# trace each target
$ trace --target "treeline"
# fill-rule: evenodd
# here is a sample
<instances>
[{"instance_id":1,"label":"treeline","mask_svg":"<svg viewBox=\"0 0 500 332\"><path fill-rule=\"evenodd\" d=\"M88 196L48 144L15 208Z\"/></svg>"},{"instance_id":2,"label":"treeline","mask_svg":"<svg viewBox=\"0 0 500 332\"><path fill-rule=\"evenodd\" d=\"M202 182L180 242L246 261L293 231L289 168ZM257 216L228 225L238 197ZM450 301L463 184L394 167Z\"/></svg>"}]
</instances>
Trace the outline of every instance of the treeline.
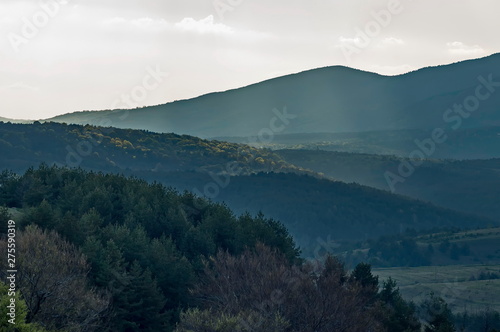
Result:
<instances>
[{"instance_id":1,"label":"treeline","mask_svg":"<svg viewBox=\"0 0 500 332\"><path fill-rule=\"evenodd\" d=\"M268 150L258 149L243 145L218 141L210 141L187 135L162 134L139 130L97 127L93 126L70 125L55 123L14 124L0 122L0 149L2 153L0 165L6 168L23 172L28 168L44 162L50 164L54 163L71 167L82 167L93 170L102 171L145 170L159 172L186 170L200 170L218 172L235 172L234 166L228 170L228 163L237 162L237 174L246 174L261 170L285 170L296 169Z\"/></svg>"},{"instance_id":2,"label":"treeline","mask_svg":"<svg viewBox=\"0 0 500 332\"><path fill-rule=\"evenodd\" d=\"M282 252L290 262L298 259L299 253L286 229L278 222L260 215L253 217L247 214L237 217L224 205L204 201L189 193L180 194L159 184L149 184L145 181L119 176L42 166L38 169L29 169L22 177L5 171L0 175L0 206L22 209L22 215L18 219L18 231L24 231L26 241L20 248L35 247L39 252L20 252L19 271L39 271L39 277L47 281L38 283L37 289L20 288L29 307L28 320L54 330L68 328L76 322L88 322L89 326L95 326L96 320L105 325L99 325L98 331L147 331L172 330L181 310L193 304L189 289L195 284L203 270L203 261L220 250L237 255L259 242ZM88 271L89 285L99 291L88 296L104 299L110 305L104 310L96 309L88 316L80 317L77 309L73 319L50 319L41 308L35 308L40 303L56 310L50 317L61 317L76 299L87 297L63 296L57 300L58 306L50 306L48 297L61 295L52 288L70 276L85 276ZM78 271L63 272L72 266L66 262L80 261L79 251L85 255L89 268L83 263ZM4 208L2 212L2 233L5 234L6 221L10 217ZM61 250L69 245L74 246L66 255L61 255ZM37 261L44 262L51 268L37 268ZM31 244L52 243L52 247L37 247ZM2 259L2 281L6 270ZM27 275L24 280L31 280ZM60 291L67 291L65 286Z\"/></svg>"},{"instance_id":3,"label":"treeline","mask_svg":"<svg viewBox=\"0 0 500 332\"><path fill-rule=\"evenodd\" d=\"M326 332L339 330L352 331L420 331L423 326L426 331L455 331L453 317L444 300L433 295L419 305L403 300L395 282L390 279L380 284L369 264L360 263L350 273L336 257L328 256L320 261L306 262L299 258L300 252L286 229L278 222L260 215L253 217L247 214L237 217L227 207L201 199L188 192L180 194L159 184L120 176L43 166L19 176L5 171L0 176L0 219L2 227L1 252L7 249L5 222L13 218L9 211L16 211L17 246L17 300L19 312L16 329L12 329L5 314L0 319L0 327L6 331L191 331L220 332L241 331ZM7 286L0 284L0 304L8 301ZM1 278L5 281L6 261L0 263Z\"/></svg>"},{"instance_id":4,"label":"treeline","mask_svg":"<svg viewBox=\"0 0 500 332\"><path fill-rule=\"evenodd\" d=\"M495 221L438 207L425 202L391 194L387 192L355 184L350 184L304 175L286 173L263 172L246 176L220 177L218 181L225 184L218 187L217 195L213 195L214 200L226 202L235 211L241 213L247 210L253 213L263 212L268 216L281 220L304 249L314 250L318 243L316 239L330 236L337 241L346 240L364 240L381 236L397 234L409 228L419 230L453 227L463 228L484 227L499 224ZM202 192L208 183L218 183L210 176L205 174L179 172L163 174L142 173L135 173L141 177L173 185L180 189L192 190L195 188ZM307 252L309 256L313 252Z\"/></svg>"},{"instance_id":5,"label":"treeline","mask_svg":"<svg viewBox=\"0 0 500 332\"><path fill-rule=\"evenodd\" d=\"M499 128L493 128L490 133L492 137L488 137L489 141L496 147L496 159L464 160L424 160L411 176L395 185L396 193L423 200L432 202L437 205L456 210L496 219L500 214L500 208L497 198L500 194L500 177L498 171L500 164L498 152ZM276 152L288 162L300 167L306 168L344 182L354 182L364 185L385 190L390 190L384 173L389 171L395 174L399 174L398 168L401 163L411 162L409 159L383 155L307 150L281 150ZM485 145L477 143L472 151L477 151ZM453 151L464 151L464 146L459 146ZM407 151L413 151L416 146L412 146ZM475 137L475 133L470 133L469 137ZM412 135L412 144L415 139Z\"/></svg>"},{"instance_id":6,"label":"treeline","mask_svg":"<svg viewBox=\"0 0 500 332\"><path fill-rule=\"evenodd\" d=\"M338 250L343 253L344 259L352 265L362 261L368 262L375 267L413 267L434 265L436 259L442 260L446 258L452 262L458 261L463 257L469 257L472 253L470 247L467 243L451 243L446 239L436 244L418 242L422 240L413 229L397 235L387 236L383 236L377 239L369 239L365 242L349 243L345 243L346 246ZM426 233L426 230L421 233Z\"/></svg>"},{"instance_id":7,"label":"treeline","mask_svg":"<svg viewBox=\"0 0 500 332\"><path fill-rule=\"evenodd\" d=\"M249 211L253 214L264 212L266 216L281 220L308 256L317 248L317 237L333 236L336 240L349 239L358 240L396 233L407 228L422 229L455 225L459 227L482 227L495 224L494 220L459 213L363 186L318 179L317 175L303 176L298 174L307 172L288 163L271 151L230 143L203 140L195 137L170 134L160 134L143 131L49 123L28 125L0 124L0 166L17 171L24 170L43 161L49 164L79 165L86 170L120 173L162 183L182 191L189 190L219 202L225 202L234 211L239 214Z\"/></svg>"}]
</instances>

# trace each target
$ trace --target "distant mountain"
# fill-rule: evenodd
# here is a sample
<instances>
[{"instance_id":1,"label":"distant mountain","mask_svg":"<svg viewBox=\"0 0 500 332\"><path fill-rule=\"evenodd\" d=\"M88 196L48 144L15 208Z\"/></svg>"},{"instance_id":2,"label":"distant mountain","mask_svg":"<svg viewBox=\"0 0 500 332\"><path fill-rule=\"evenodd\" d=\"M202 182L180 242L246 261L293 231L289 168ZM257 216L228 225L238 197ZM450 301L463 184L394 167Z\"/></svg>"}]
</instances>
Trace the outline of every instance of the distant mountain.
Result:
<instances>
[{"instance_id":1,"label":"distant mountain","mask_svg":"<svg viewBox=\"0 0 500 332\"><path fill-rule=\"evenodd\" d=\"M246 176L231 177L226 186L220 187L213 199L219 202L224 202L236 213L250 212L255 213L262 211L266 216L276 218L284 224L302 248L305 254L311 255L313 250L329 241L338 241L349 240L360 241L376 238L380 236L397 234L409 229L426 230L437 228L470 228L496 226L499 222L491 219L454 211L421 201L360 185L327 180L304 175L285 173L259 173ZM212 177L202 173L175 172L158 174L139 172L137 176L148 179L154 179L180 190L193 190L201 192L211 184L216 183Z\"/></svg>"},{"instance_id":2,"label":"distant mountain","mask_svg":"<svg viewBox=\"0 0 500 332\"><path fill-rule=\"evenodd\" d=\"M43 123L36 122L32 125L0 123L0 167L22 172L31 166L35 166L42 162L61 166L80 167L93 170L117 172L126 171L148 171L157 172L180 171L202 171L206 172L246 174L262 171L294 171L295 167L283 161L282 158L268 150L258 149L239 144L216 141L209 141L187 135L161 134L129 129L103 128L91 126L67 125L56 123Z\"/></svg>"},{"instance_id":3,"label":"distant mountain","mask_svg":"<svg viewBox=\"0 0 500 332\"><path fill-rule=\"evenodd\" d=\"M34 122L30 120L24 120L12 119L8 118L0 117L0 122L2 122L9 123L7 122L14 123L24 123L28 124Z\"/></svg>"},{"instance_id":4,"label":"distant mountain","mask_svg":"<svg viewBox=\"0 0 500 332\"><path fill-rule=\"evenodd\" d=\"M394 185L396 193L426 201L455 210L484 216L500 221L500 207L499 203L500 191L500 158L494 159L454 161L448 160L426 160L405 180ZM387 171L398 174L398 168L400 164L410 160L388 156L325 151L297 150L278 150L277 153L290 163L325 175L349 183L353 182L384 190L390 190L389 184L384 176Z\"/></svg>"},{"instance_id":5,"label":"distant mountain","mask_svg":"<svg viewBox=\"0 0 500 332\"><path fill-rule=\"evenodd\" d=\"M271 142L257 142L256 146L276 150L285 149L316 150L386 155L393 155L406 158L413 152L422 149L415 143L415 139L422 143L432 137L432 130L389 130L385 131L353 132L347 133L316 133L275 135ZM444 142L436 144L432 154L425 157L436 159L481 159L500 158L500 126L489 126L491 127L462 129L447 133L447 138ZM215 139L236 143L250 143L250 137L218 137Z\"/></svg>"},{"instance_id":6,"label":"distant mountain","mask_svg":"<svg viewBox=\"0 0 500 332\"><path fill-rule=\"evenodd\" d=\"M36 123L31 125L0 124L0 170L10 169L21 172L32 166L37 166L42 162L111 173L120 173L162 183L180 190L187 190L199 195L204 195L218 202L225 202L237 213L248 211L255 213L262 212L283 222L303 247L312 250L318 245L317 238L349 239L361 240L382 235L397 233L407 228L426 229L437 227L480 227L498 224L494 220L461 213L368 187L337 182L306 175L304 170L284 161L282 157L268 150L255 149L232 143L209 141L186 135L162 134L133 130L47 123L43 124Z\"/></svg>"},{"instance_id":7,"label":"distant mountain","mask_svg":"<svg viewBox=\"0 0 500 332\"><path fill-rule=\"evenodd\" d=\"M399 76L384 76L340 66L322 68L277 78L242 88L156 106L126 111L120 110L79 112L48 119L57 122L110 125L114 127L142 129L158 132L172 132L203 137L238 136L257 136L260 132L262 140L268 140L270 135L280 133L302 133L355 132L381 130L449 128L453 126L460 128L477 128L500 124L500 88L496 82L500 82L500 53L484 58L435 67L426 68ZM469 109L478 106L478 110L470 114L466 112L445 114L449 108L466 101Z\"/></svg>"}]
</instances>

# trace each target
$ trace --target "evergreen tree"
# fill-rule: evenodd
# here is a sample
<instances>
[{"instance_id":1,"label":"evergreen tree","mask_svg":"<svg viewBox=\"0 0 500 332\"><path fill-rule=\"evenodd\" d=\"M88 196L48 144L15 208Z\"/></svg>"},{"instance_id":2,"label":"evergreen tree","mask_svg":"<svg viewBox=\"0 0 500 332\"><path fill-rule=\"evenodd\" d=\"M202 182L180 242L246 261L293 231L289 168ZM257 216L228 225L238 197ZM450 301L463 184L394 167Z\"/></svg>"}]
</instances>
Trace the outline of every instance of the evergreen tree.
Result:
<instances>
[{"instance_id":1,"label":"evergreen tree","mask_svg":"<svg viewBox=\"0 0 500 332\"><path fill-rule=\"evenodd\" d=\"M434 293L431 293L429 298L422 302L421 308L426 319L427 323L425 326L425 332L456 332L456 330L453 323L451 310L449 308L447 303L441 297L436 297Z\"/></svg>"},{"instance_id":2,"label":"evergreen tree","mask_svg":"<svg viewBox=\"0 0 500 332\"><path fill-rule=\"evenodd\" d=\"M122 331L126 332L145 331L155 332L164 330L169 328L169 318L164 311L165 299L157 285L156 281L152 276L150 269L143 270L138 262L133 262L128 275L126 289L122 293L116 294L114 298L115 314L110 325L112 331Z\"/></svg>"},{"instance_id":3,"label":"evergreen tree","mask_svg":"<svg viewBox=\"0 0 500 332\"><path fill-rule=\"evenodd\" d=\"M407 302L403 299L395 280L389 278L388 280L383 282L382 289L379 294L379 298L385 306L386 312L384 324L388 332L420 332L421 328L421 325L416 314L416 309L413 302Z\"/></svg>"}]
</instances>

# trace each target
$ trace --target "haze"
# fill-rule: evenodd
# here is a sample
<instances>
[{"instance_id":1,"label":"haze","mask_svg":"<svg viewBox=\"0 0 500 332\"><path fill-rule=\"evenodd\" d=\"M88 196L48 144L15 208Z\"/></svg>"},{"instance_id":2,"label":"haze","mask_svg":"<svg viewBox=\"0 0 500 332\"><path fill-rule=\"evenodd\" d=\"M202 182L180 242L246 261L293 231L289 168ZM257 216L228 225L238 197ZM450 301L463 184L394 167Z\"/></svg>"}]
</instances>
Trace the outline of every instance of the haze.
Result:
<instances>
[{"instance_id":1,"label":"haze","mask_svg":"<svg viewBox=\"0 0 500 332\"><path fill-rule=\"evenodd\" d=\"M39 119L80 110L100 110L118 107L136 107L163 103L243 86L270 78L319 67L342 65L390 75L400 74L426 66L450 63L500 52L500 41L498 37L498 15L500 3L494 0L466 1L409 1L337 1L327 0L292 1L288 0L216 1L186 0L180 1L140 0L46 0L41 2L52 10L47 14L37 0L3 0L0 4L0 117L23 119ZM134 92L140 97L124 106L120 96ZM361 39L357 29L370 31L369 41ZM375 19L374 13L392 13ZM155 78L151 71L161 73ZM35 30L29 28L30 23L35 25Z\"/></svg>"}]
</instances>

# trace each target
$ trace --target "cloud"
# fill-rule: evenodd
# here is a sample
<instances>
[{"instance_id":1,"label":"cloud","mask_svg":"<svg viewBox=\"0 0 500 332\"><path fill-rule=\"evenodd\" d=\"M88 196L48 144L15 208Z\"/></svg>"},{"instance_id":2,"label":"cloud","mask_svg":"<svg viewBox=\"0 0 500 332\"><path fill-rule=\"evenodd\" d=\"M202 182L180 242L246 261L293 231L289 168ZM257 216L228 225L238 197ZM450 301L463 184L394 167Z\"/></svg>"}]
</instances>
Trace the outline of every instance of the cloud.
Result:
<instances>
[{"instance_id":1,"label":"cloud","mask_svg":"<svg viewBox=\"0 0 500 332\"><path fill-rule=\"evenodd\" d=\"M144 30L156 30L154 31L163 30L169 28L169 24L166 20L162 19L153 19L149 17L145 17L133 19L126 19L122 17L115 17L109 18L103 21L104 25L113 27L116 26L127 26L136 28Z\"/></svg>"},{"instance_id":2,"label":"cloud","mask_svg":"<svg viewBox=\"0 0 500 332\"><path fill-rule=\"evenodd\" d=\"M474 55L483 54L486 52L483 48L478 45L476 45L470 46L458 41L454 41L456 42L450 42L446 44L450 53L461 55Z\"/></svg>"},{"instance_id":3,"label":"cloud","mask_svg":"<svg viewBox=\"0 0 500 332\"><path fill-rule=\"evenodd\" d=\"M167 28L168 28L169 25L167 21L163 19L154 19L147 17L143 17L145 18L141 18L132 20L132 24L140 28L146 29L161 30Z\"/></svg>"},{"instance_id":4,"label":"cloud","mask_svg":"<svg viewBox=\"0 0 500 332\"><path fill-rule=\"evenodd\" d=\"M232 28L224 24L220 23L214 23L214 15L210 15L205 18L198 21L190 17L185 18L181 21L175 24L175 27L180 30L194 32L203 34L207 33L220 34L230 34L234 32Z\"/></svg>"},{"instance_id":5,"label":"cloud","mask_svg":"<svg viewBox=\"0 0 500 332\"><path fill-rule=\"evenodd\" d=\"M126 23L128 21L125 18L121 17L115 17L113 18L109 18L104 20L103 23L106 25L117 25Z\"/></svg>"},{"instance_id":6,"label":"cloud","mask_svg":"<svg viewBox=\"0 0 500 332\"><path fill-rule=\"evenodd\" d=\"M362 39L358 37L353 38L340 36L338 39L339 43L334 46L337 48L350 45L359 48L363 48L367 46L367 41ZM387 37L376 43L376 47L380 48L386 46L403 45L405 44L403 40L398 38L392 37ZM373 42L371 38L368 42L369 43Z\"/></svg>"},{"instance_id":7,"label":"cloud","mask_svg":"<svg viewBox=\"0 0 500 332\"><path fill-rule=\"evenodd\" d=\"M348 44L357 45L361 43L363 41L359 38L351 38L340 36L339 38L339 42L342 44Z\"/></svg>"},{"instance_id":8,"label":"cloud","mask_svg":"<svg viewBox=\"0 0 500 332\"><path fill-rule=\"evenodd\" d=\"M386 45L403 45L405 44L403 40L393 37L387 37L382 40L382 43Z\"/></svg>"},{"instance_id":9,"label":"cloud","mask_svg":"<svg viewBox=\"0 0 500 332\"><path fill-rule=\"evenodd\" d=\"M36 91L34 92L41 90L39 89L41 88L28 85L22 82L17 82L7 86L0 86L0 90L25 90Z\"/></svg>"}]
</instances>

